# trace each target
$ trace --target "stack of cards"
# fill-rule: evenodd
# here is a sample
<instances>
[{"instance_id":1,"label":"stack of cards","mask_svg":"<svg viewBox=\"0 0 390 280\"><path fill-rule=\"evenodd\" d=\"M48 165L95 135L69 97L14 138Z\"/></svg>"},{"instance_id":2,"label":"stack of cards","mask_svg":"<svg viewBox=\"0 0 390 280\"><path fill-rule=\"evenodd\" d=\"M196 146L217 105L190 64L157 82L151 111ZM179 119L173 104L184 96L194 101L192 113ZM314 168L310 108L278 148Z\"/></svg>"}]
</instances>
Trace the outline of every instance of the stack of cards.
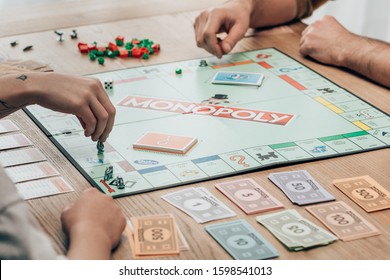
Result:
<instances>
[{"instance_id":1,"label":"stack of cards","mask_svg":"<svg viewBox=\"0 0 390 280\"><path fill-rule=\"evenodd\" d=\"M248 178L239 180L221 183L215 185L217 189L225 195L233 202L238 206L247 214L251 214L274 210L279 209L284 207L278 200L271 195L263 188L252 179Z\"/></svg>"},{"instance_id":2,"label":"stack of cards","mask_svg":"<svg viewBox=\"0 0 390 280\"><path fill-rule=\"evenodd\" d=\"M333 184L357 204L367 212L372 212L386 209L390 209L390 192L369 176L367 175L365 176L356 177L334 180Z\"/></svg>"},{"instance_id":3,"label":"stack of cards","mask_svg":"<svg viewBox=\"0 0 390 280\"><path fill-rule=\"evenodd\" d=\"M379 235L380 233L377 229L350 207L345 203L340 201L330 203L307 207L306 210L308 211L319 220L337 236L343 241L347 241Z\"/></svg>"},{"instance_id":4,"label":"stack of cards","mask_svg":"<svg viewBox=\"0 0 390 280\"><path fill-rule=\"evenodd\" d=\"M180 251L179 239L177 231L177 226L174 217L168 214L160 215L137 217L132 218L126 230L133 253L136 256L157 256L178 255Z\"/></svg>"},{"instance_id":5,"label":"stack of cards","mask_svg":"<svg viewBox=\"0 0 390 280\"><path fill-rule=\"evenodd\" d=\"M220 84L241 85L248 85L259 86L261 85L264 78L264 74L260 73L246 72L239 72L223 71L219 71L221 72L217 72L213 78L211 83L216 84Z\"/></svg>"},{"instance_id":6,"label":"stack of cards","mask_svg":"<svg viewBox=\"0 0 390 280\"><path fill-rule=\"evenodd\" d=\"M17 131L20 129L10 120L0 120L0 134L5 133Z\"/></svg>"},{"instance_id":7,"label":"stack of cards","mask_svg":"<svg viewBox=\"0 0 390 280\"><path fill-rule=\"evenodd\" d=\"M277 173L273 173L269 174L268 178L285 193L286 196L295 204L301 205L305 205L335 200L335 197L326 191L307 171L303 170L296 171L284 172Z\"/></svg>"},{"instance_id":8,"label":"stack of cards","mask_svg":"<svg viewBox=\"0 0 390 280\"><path fill-rule=\"evenodd\" d=\"M336 236L329 233L312 223L308 220L299 215L298 211L292 210L286 210L284 211L265 215L257 216L256 220L263 225L269 230L291 251L298 251L314 247L327 245L337 240Z\"/></svg>"},{"instance_id":9,"label":"stack of cards","mask_svg":"<svg viewBox=\"0 0 390 280\"><path fill-rule=\"evenodd\" d=\"M234 259L243 260L260 260L273 258L279 255L277 250L245 220L237 220L231 222L216 224L205 227L205 230L229 253Z\"/></svg>"},{"instance_id":10,"label":"stack of cards","mask_svg":"<svg viewBox=\"0 0 390 280\"><path fill-rule=\"evenodd\" d=\"M235 213L210 193L207 189L203 188L190 188L160 196L165 200L174 206L178 208L193 218L199 223L203 223L208 222L214 220L232 217L236 215Z\"/></svg>"},{"instance_id":11,"label":"stack of cards","mask_svg":"<svg viewBox=\"0 0 390 280\"><path fill-rule=\"evenodd\" d=\"M193 137L174 135L153 132L149 132L145 134L138 140L133 144L133 149L141 149L155 151L183 154L187 153L197 142L197 138Z\"/></svg>"}]
</instances>

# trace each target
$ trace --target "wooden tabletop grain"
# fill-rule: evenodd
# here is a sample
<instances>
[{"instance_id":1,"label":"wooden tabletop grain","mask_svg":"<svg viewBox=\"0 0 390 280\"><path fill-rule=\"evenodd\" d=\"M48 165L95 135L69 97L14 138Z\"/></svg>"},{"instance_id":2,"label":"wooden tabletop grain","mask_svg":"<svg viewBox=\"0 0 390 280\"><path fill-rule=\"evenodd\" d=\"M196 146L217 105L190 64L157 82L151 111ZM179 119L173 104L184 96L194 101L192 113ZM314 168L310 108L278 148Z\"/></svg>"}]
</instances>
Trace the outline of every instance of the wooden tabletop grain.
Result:
<instances>
[{"instance_id":1,"label":"wooden tabletop grain","mask_svg":"<svg viewBox=\"0 0 390 280\"><path fill-rule=\"evenodd\" d=\"M72 10L70 5L73 1L35 7L31 12L22 7L12 8L19 12L19 19L4 16L3 21L8 24L0 27L0 59L31 59L47 63L56 71L71 74L82 75L131 67L204 57L210 55L203 50L196 47L193 31L193 21L200 10L223 1L166 1L162 0L146 1L99 1L85 0L83 5L78 4L77 9ZM390 210L367 214L331 185L333 179L364 175L369 175L390 191L390 153L388 148L380 150L272 169L273 172L287 171L304 169L311 173L317 181L340 200L344 200L380 230L382 234L374 237L347 242L339 241L331 245L300 252L290 252L268 231L257 223L254 215L246 215L237 208L237 219L245 219L276 247L280 254L279 259L336 259L390 259ZM300 34L304 28L304 24L298 22L289 25L267 30L249 32L233 51L238 52L270 47L277 48L384 111L390 113L390 91L346 70L320 64L300 56L298 49ZM19 111L10 117L22 130L22 131L74 187L76 191L71 193L31 200L27 202L31 210L51 239L57 251L62 254L66 249L66 242L59 219L62 209L80 196L82 190L92 187L85 179L54 146L23 112ZM171 213L176 217L178 224L190 246L190 250L168 259L232 259L206 232L203 225L198 224L186 214L166 203L161 203L160 196L173 190L167 189L115 199L127 217L164 213ZM120 34L128 38L133 37L151 38L162 45L162 52L148 60L125 59L107 60L105 66L100 66L79 53L76 42L68 38L63 42L57 42L53 29L61 29L66 35L73 29L77 29L80 41L91 42L95 41L106 43ZM247 177L253 178L271 192L274 188L267 176L271 170L263 170L242 175L194 184L204 186L229 206L229 201L214 188L215 183ZM317 221L302 208L295 206L279 191L272 194L290 209L296 209L300 214L319 225ZM133 259L127 240L123 237L122 243L113 254L113 259ZM23 52L22 47L33 44L33 51ZM9 43L16 40L20 43L15 47L11 47ZM178 189L186 188L192 185L175 188ZM40 17L33 15L39 12ZM23 21L29 19L30 23Z\"/></svg>"}]
</instances>

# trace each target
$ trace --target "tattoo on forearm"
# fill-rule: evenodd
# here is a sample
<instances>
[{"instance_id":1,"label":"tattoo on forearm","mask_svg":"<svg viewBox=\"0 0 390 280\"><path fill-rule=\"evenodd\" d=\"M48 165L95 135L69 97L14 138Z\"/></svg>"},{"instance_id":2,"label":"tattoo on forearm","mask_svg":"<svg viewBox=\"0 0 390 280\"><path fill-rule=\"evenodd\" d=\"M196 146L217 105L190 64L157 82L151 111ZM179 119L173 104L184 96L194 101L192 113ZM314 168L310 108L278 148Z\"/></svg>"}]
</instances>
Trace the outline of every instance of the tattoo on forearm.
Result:
<instances>
[{"instance_id":1,"label":"tattoo on forearm","mask_svg":"<svg viewBox=\"0 0 390 280\"><path fill-rule=\"evenodd\" d=\"M25 81L28 77L24 74L22 74L22 75L16 78L17 79L21 79L19 80Z\"/></svg>"}]
</instances>

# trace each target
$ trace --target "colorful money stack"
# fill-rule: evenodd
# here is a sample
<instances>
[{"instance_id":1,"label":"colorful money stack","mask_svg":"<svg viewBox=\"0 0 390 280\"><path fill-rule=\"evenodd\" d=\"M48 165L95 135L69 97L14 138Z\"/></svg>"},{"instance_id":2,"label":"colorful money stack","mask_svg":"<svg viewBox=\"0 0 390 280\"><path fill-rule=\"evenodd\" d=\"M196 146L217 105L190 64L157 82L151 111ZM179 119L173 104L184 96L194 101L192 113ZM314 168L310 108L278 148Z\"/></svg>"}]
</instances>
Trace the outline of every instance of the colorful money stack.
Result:
<instances>
[{"instance_id":1,"label":"colorful money stack","mask_svg":"<svg viewBox=\"0 0 390 280\"><path fill-rule=\"evenodd\" d=\"M269 174L268 178L279 188L283 191L288 198L295 204L300 205L305 205L323 202L331 201L335 200L335 197L326 191L307 171L303 170L298 170L296 171L273 173Z\"/></svg>"},{"instance_id":2,"label":"colorful money stack","mask_svg":"<svg viewBox=\"0 0 390 280\"><path fill-rule=\"evenodd\" d=\"M148 257L161 256L178 255L180 251L189 250L189 246L181 232L179 230L173 216L169 214L161 214L163 215L158 215L135 217L129 221L125 231L127 235L132 251L134 257Z\"/></svg>"},{"instance_id":3,"label":"colorful money stack","mask_svg":"<svg viewBox=\"0 0 390 280\"><path fill-rule=\"evenodd\" d=\"M290 250L293 251L298 251L315 247L327 245L337 240L337 237L317 226L301 216L296 210L286 210L283 211L265 215L257 216L256 220L264 226Z\"/></svg>"},{"instance_id":4,"label":"colorful money stack","mask_svg":"<svg viewBox=\"0 0 390 280\"><path fill-rule=\"evenodd\" d=\"M164 200L181 210L193 218L196 222L201 223L208 222L214 220L227 218L232 217L237 215L229 208L214 196L205 188L197 187L199 188L190 188L171 193L161 196Z\"/></svg>"},{"instance_id":5,"label":"colorful money stack","mask_svg":"<svg viewBox=\"0 0 390 280\"><path fill-rule=\"evenodd\" d=\"M239 207L247 214L261 213L262 212L276 210L284 207L281 202L280 202L270 194L263 188L252 179L250 178L246 178L240 180L232 181L216 184L216 188L220 191Z\"/></svg>"},{"instance_id":6,"label":"colorful money stack","mask_svg":"<svg viewBox=\"0 0 390 280\"><path fill-rule=\"evenodd\" d=\"M308 207L305 209L309 212L319 220L340 239L344 241L348 241L363 238L379 235L380 233L377 229L344 202L340 201L330 203L322 204Z\"/></svg>"},{"instance_id":7,"label":"colorful money stack","mask_svg":"<svg viewBox=\"0 0 390 280\"><path fill-rule=\"evenodd\" d=\"M245 220L237 220L235 221L210 225L205 227L205 230L229 253L234 259L245 260L258 260L274 258L280 256L277 250Z\"/></svg>"}]
</instances>

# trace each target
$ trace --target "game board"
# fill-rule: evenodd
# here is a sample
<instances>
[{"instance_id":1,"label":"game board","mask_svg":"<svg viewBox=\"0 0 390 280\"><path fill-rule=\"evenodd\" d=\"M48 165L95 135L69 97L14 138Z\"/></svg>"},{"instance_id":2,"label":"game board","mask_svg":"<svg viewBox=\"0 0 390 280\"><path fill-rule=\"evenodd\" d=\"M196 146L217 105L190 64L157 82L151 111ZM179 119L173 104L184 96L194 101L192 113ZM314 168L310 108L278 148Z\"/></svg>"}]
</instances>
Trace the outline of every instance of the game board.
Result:
<instances>
[{"instance_id":1,"label":"game board","mask_svg":"<svg viewBox=\"0 0 390 280\"><path fill-rule=\"evenodd\" d=\"M386 114L300 63L276 49L269 48L223 56L221 60L212 57L203 59L207 61L200 66L200 59L107 72L90 75L103 81L111 78L114 82L114 91L110 97L117 110L115 126L105 146L105 153L97 154L96 143L83 136L83 131L76 117L51 111L38 106L30 106L25 110L54 143L89 181L93 186L114 197L118 197L156 190L281 165L332 157L388 147L390 143L390 116ZM186 154L180 154L133 149L133 144L146 132L153 132L197 138L197 142ZM211 80L218 71L257 72L265 75L261 86L211 84ZM120 175L126 184L123 189L117 188L112 179L103 181L106 168L113 165L113 178Z\"/></svg>"}]
</instances>

